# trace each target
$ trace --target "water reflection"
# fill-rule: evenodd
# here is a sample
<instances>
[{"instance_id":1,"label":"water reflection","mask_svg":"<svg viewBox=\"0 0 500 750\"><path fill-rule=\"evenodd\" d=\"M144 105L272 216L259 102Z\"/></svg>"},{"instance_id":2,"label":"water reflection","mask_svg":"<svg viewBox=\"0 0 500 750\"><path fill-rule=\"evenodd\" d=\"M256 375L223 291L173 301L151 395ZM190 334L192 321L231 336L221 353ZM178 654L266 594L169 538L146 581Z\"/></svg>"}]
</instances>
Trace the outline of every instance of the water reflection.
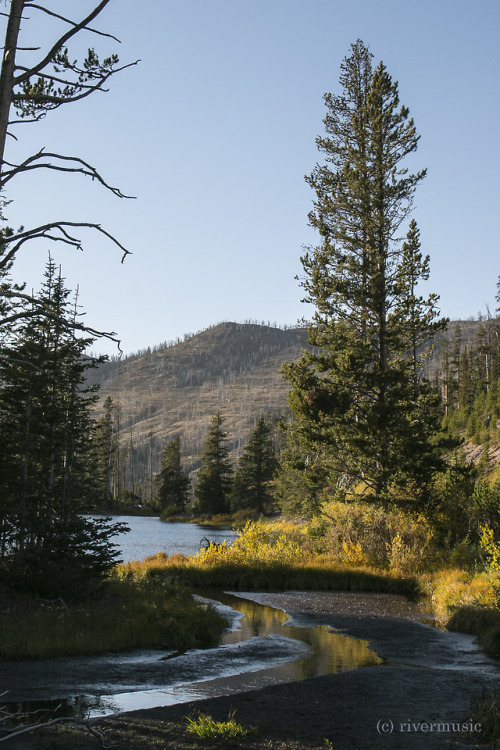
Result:
<instances>
[{"instance_id":1,"label":"water reflection","mask_svg":"<svg viewBox=\"0 0 500 750\"><path fill-rule=\"evenodd\" d=\"M224 667L219 678L211 679L201 673L198 678L188 683L180 683L158 688L100 696L99 703L90 709L89 715L94 716L180 703L255 689L269 685L296 681L315 676L339 672L383 663L376 653L369 649L367 641L358 640L332 631L327 626L303 627L286 624L289 618L283 610L226 594L219 593L215 602L240 613L240 617L235 618L235 627L224 635L221 649L225 652ZM255 645L249 662L244 656L233 651L234 644L250 644ZM200 652L192 652L192 659L200 659Z\"/></svg>"},{"instance_id":2,"label":"water reflection","mask_svg":"<svg viewBox=\"0 0 500 750\"><path fill-rule=\"evenodd\" d=\"M297 680L309 677L346 671L360 667L377 665L384 662L369 647L367 641L352 638L331 630L326 626L304 627L287 624L289 617L284 610L264 605L255 606L255 602L226 594L217 595L217 600L244 615L239 624L239 628L226 634L224 638L224 643L231 643L255 637L266 637L278 635L303 641L310 647L310 655L297 660L291 666L294 676L290 678Z\"/></svg>"}]
</instances>

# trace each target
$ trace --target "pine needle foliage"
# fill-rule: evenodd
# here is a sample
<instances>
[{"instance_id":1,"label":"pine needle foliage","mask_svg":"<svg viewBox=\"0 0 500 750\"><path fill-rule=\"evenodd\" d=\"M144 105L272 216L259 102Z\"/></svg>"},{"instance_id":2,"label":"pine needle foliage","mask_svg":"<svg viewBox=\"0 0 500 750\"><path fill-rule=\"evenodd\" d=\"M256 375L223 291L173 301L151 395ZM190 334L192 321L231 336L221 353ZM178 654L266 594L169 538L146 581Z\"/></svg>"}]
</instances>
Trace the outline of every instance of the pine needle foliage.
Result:
<instances>
[{"instance_id":1,"label":"pine needle foliage","mask_svg":"<svg viewBox=\"0 0 500 750\"><path fill-rule=\"evenodd\" d=\"M59 268L49 259L42 288L37 297L37 305L29 303L21 307L20 323L0 348L0 439L3 449L0 459L0 479L2 486L0 505L0 577L16 588L45 596L77 596L100 584L103 574L116 564L118 553L110 538L127 528L122 524L109 525L106 519L83 518L81 513L94 503L98 490L94 445L94 422L91 411L97 399L95 388L85 385L85 372L99 362L85 353L95 338L79 335L77 300L72 302Z\"/></svg>"},{"instance_id":2,"label":"pine needle foliage","mask_svg":"<svg viewBox=\"0 0 500 750\"><path fill-rule=\"evenodd\" d=\"M229 512L229 502L232 483L233 470L229 457L229 447L226 432L223 427L224 419L220 411L213 415L208 431L202 456L202 466L198 474L195 490L195 494L198 513L210 516Z\"/></svg>"},{"instance_id":3,"label":"pine needle foliage","mask_svg":"<svg viewBox=\"0 0 500 750\"><path fill-rule=\"evenodd\" d=\"M157 497L161 513L164 514L167 509L172 513L179 512L184 512L188 503L190 482L188 473L183 470L181 462L181 441L179 435L168 442L165 446L163 452L160 471L156 477Z\"/></svg>"},{"instance_id":4,"label":"pine needle foliage","mask_svg":"<svg viewBox=\"0 0 500 750\"><path fill-rule=\"evenodd\" d=\"M244 451L239 460L234 476L231 497L231 505L233 510L244 508L250 509L262 514L269 511L272 505L271 484L277 465L277 460L272 440L272 429L271 425L262 414L249 437Z\"/></svg>"},{"instance_id":5,"label":"pine needle foliage","mask_svg":"<svg viewBox=\"0 0 500 750\"><path fill-rule=\"evenodd\" d=\"M417 294L416 285L429 274L429 259L422 256L417 225L411 222L404 245L400 235L412 209L414 193L426 170L410 173L403 162L417 150L419 137L408 109L400 105L398 89L382 62L373 69L370 50L358 39L341 68L341 94L326 94L325 134L316 140L324 159L306 179L316 195L308 222L320 235L320 244L307 250L303 257L305 300L316 307L308 333L310 347L298 363L286 363L282 371L292 387L289 401L295 420L294 427L311 456L327 453L329 481L347 489L360 484L379 501L398 494L405 500L416 495L425 496L441 457L431 438L439 427L439 398L421 378L426 345L446 321L437 320L436 294L425 299Z\"/></svg>"}]
</instances>

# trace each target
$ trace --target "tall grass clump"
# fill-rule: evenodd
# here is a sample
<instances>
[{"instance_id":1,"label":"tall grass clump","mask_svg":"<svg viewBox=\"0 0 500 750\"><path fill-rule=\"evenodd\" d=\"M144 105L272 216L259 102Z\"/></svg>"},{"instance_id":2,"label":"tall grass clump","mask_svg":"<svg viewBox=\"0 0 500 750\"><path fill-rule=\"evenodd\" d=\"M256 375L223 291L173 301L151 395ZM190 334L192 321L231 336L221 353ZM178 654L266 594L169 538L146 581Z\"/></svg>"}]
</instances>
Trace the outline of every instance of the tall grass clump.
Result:
<instances>
[{"instance_id":1,"label":"tall grass clump","mask_svg":"<svg viewBox=\"0 0 500 750\"><path fill-rule=\"evenodd\" d=\"M212 607L204 607L195 602L189 593L165 580L153 579L138 580L118 574L99 598L80 604L78 608L26 609L0 620L0 659L15 660L45 658L56 655L89 654L159 646L175 650L216 645L228 622Z\"/></svg>"},{"instance_id":2,"label":"tall grass clump","mask_svg":"<svg viewBox=\"0 0 500 750\"><path fill-rule=\"evenodd\" d=\"M493 656L500 656L500 611L499 607L500 585L500 571L486 570L467 570L454 568L440 570L421 578L422 589L428 596L432 604L438 624L445 629L476 635L481 646L485 652Z\"/></svg>"},{"instance_id":3,"label":"tall grass clump","mask_svg":"<svg viewBox=\"0 0 500 750\"><path fill-rule=\"evenodd\" d=\"M202 739L216 740L220 739L233 741L245 737L251 732L255 731L252 727L240 724L234 718L235 714L234 710L229 716L228 721L216 721L211 716L202 713L196 718L186 717L187 729L188 733L193 734Z\"/></svg>"},{"instance_id":4,"label":"tall grass clump","mask_svg":"<svg viewBox=\"0 0 500 750\"><path fill-rule=\"evenodd\" d=\"M473 730L465 733L466 737L482 743L487 743L489 747L500 749L500 695L496 689L489 694L483 689L480 699L472 695L469 714L466 723Z\"/></svg>"}]
</instances>

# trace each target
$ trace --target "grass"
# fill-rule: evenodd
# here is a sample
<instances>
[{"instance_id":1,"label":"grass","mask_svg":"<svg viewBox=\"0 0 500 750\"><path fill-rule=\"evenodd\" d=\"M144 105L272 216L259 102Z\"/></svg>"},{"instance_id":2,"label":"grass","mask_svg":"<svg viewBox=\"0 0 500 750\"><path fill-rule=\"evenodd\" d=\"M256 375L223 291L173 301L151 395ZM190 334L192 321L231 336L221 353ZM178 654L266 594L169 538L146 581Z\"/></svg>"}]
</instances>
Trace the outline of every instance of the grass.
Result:
<instances>
[{"instance_id":1,"label":"grass","mask_svg":"<svg viewBox=\"0 0 500 750\"><path fill-rule=\"evenodd\" d=\"M145 575L164 575L170 580L200 589L213 588L246 591L306 590L319 591L327 590L390 593L403 594L413 599L419 596L419 585L416 579L409 577L403 578L383 572L376 572L366 569L352 569L326 562L285 564L275 563L236 563L232 562L206 567L199 563L175 562L159 559L155 557L142 562L146 570Z\"/></svg>"},{"instance_id":2,"label":"grass","mask_svg":"<svg viewBox=\"0 0 500 750\"><path fill-rule=\"evenodd\" d=\"M467 739L474 739L482 743L488 743L488 747L500 748L500 694L495 690L488 695L483 688L481 697L477 699L473 696L471 699L470 712L467 718L467 723L473 730L466 733Z\"/></svg>"},{"instance_id":3,"label":"grass","mask_svg":"<svg viewBox=\"0 0 500 750\"><path fill-rule=\"evenodd\" d=\"M18 606L14 612L0 620L0 660L40 659L58 655L99 653L160 646L177 650L216 645L227 624L224 618L211 607L204 607L195 602L189 592L162 579L136 580L130 579L114 579L97 599L69 608L54 606L49 608L27 603L24 608Z\"/></svg>"},{"instance_id":4,"label":"grass","mask_svg":"<svg viewBox=\"0 0 500 750\"><path fill-rule=\"evenodd\" d=\"M481 648L490 656L500 657L500 610L499 605L500 571L472 571L456 568L449 568L424 575L420 578L422 589L430 598L439 625L446 629L476 635Z\"/></svg>"},{"instance_id":5,"label":"grass","mask_svg":"<svg viewBox=\"0 0 500 750\"><path fill-rule=\"evenodd\" d=\"M213 587L234 590L330 590L403 594L412 599L428 597L436 614L437 622L441 627L477 635L483 649L490 655L500 656L500 610L498 606L500 587L500 570L473 571L446 564L446 560L439 560L440 568L430 571L417 572L413 575L404 575L390 566L368 565L364 556L364 564L342 561L332 555L312 551L303 534L298 534L295 526L284 532L280 526L249 522L231 545L214 545L190 558L179 555L170 557L161 553L144 561L122 566L120 575L148 579L161 579L204 589Z\"/></svg>"},{"instance_id":6,"label":"grass","mask_svg":"<svg viewBox=\"0 0 500 750\"><path fill-rule=\"evenodd\" d=\"M234 718L235 712L232 712L227 721L216 721L210 716L202 713L196 718L191 718L187 717L187 729L188 733L193 734L201 739L220 740L233 740L245 737L250 733L254 731L254 728L237 723Z\"/></svg>"},{"instance_id":7,"label":"grass","mask_svg":"<svg viewBox=\"0 0 500 750\"><path fill-rule=\"evenodd\" d=\"M219 588L235 590L285 590L290 589L360 591L399 593L415 598L419 592L419 585L416 577L396 575L386 570L354 567L339 563L329 557L307 552L302 537L297 531L283 532L280 527L249 522L231 545L213 545L190 558L179 555L168 556L160 553L143 561L131 563L120 567L118 575L149 579L163 579L196 588Z\"/></svg>"}]
</instances>

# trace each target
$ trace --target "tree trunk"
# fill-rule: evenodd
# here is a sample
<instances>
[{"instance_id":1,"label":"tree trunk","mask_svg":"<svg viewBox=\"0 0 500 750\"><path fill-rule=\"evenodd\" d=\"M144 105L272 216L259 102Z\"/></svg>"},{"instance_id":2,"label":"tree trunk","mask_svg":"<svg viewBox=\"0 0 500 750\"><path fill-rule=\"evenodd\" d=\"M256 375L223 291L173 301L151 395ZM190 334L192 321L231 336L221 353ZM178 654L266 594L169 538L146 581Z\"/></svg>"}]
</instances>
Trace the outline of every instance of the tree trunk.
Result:
<instances>
[{"instance_id":1,"label":"tree trunk","mask_svg":"<svg viewBox=\"0 0 500 750\"><path fill-rule=\"evenodd\" d=\"M3 166L5 146L9 121L10 108L12 100L14 74L15 68L15 59L22 14L26 0L11 0L11 5L5 40L4 52L0 76L0 171ZM0 190L2 185L0 180Z\"/></svg>"}]
</instances>

